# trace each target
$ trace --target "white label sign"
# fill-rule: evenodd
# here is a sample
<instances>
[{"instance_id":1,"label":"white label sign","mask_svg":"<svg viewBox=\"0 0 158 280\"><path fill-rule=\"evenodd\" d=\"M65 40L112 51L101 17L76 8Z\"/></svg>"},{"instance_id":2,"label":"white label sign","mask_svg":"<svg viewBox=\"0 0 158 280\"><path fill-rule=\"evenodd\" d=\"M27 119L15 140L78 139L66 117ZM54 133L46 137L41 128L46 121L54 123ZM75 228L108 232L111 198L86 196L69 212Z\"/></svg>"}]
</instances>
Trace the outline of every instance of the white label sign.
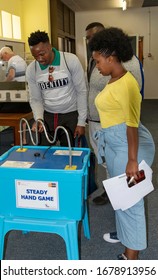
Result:
<instances>
[{"instance_id":1,"label":"white label sign","mask_svg":"<svg viewBox=\"0 0 158 280\"><path fill-rule=\"evenodd\" d=\"M15 180L16 194L16 207L19 208L28 208L32 209L33 208L37 209L50 210L59 210L58 193L58 182L43 181L39 181L19 180Z\"/></svg>"},{"instance_id":2,"label":"white label sign","mask_svg":"<svg viewBox=\"0 0 158 280\"><path fill-rule=\"evenodd\" d=\"M33 162L18 161L10 161L8 160L1 165L1 166L5 167L18 168L29 168L35 163Z\"/></svg>"}]
</instances>

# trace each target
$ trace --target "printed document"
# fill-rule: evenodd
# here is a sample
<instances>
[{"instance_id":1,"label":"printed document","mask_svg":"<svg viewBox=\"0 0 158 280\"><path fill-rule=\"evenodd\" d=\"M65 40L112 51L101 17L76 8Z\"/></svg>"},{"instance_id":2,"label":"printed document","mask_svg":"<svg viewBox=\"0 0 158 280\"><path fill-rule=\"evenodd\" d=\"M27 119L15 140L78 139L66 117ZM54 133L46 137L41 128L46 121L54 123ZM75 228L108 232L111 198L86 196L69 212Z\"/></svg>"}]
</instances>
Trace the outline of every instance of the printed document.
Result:
<instances>
[{"instance_id":1,"label":"printed document","mask_svg":"<svg viewBox=\"0 0 158 280\"><path fill-rule=\"evenodd\" d=\"M154 190L154 188L152 182L152 170L147 164L144 160L139 164L139 170L143 169L145 173L145 179L139 183L138 183L130 188L128 186L127 181L127 177L125 173L120 175L103 181L103 184L114 210L122 209L123 211L133 206L145 196Z\"/></svg>"}]
</instances>

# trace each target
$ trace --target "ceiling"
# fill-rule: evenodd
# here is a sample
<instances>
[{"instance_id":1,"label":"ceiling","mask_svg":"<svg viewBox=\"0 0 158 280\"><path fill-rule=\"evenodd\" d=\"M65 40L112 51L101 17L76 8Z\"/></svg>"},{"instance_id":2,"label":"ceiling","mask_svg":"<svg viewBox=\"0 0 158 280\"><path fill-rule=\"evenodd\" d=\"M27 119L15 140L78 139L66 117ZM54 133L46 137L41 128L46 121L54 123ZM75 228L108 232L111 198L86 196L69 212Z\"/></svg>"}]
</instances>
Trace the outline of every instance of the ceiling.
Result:
<instances>
[{"instance_id":1,"label":"ceiling","mask_svg":"<svg viewBox=\"0 0 158 280\"><path fill-rule=\"evenodd\" d=\"M81 11L91 11L107 9L116 8L122 8L122 0L60 0L72 10L76 12ZM130 8L134 8L149 7L158 6L158 0L126 0L127 4L127 9Z\"/></svg>"}]
</instances>

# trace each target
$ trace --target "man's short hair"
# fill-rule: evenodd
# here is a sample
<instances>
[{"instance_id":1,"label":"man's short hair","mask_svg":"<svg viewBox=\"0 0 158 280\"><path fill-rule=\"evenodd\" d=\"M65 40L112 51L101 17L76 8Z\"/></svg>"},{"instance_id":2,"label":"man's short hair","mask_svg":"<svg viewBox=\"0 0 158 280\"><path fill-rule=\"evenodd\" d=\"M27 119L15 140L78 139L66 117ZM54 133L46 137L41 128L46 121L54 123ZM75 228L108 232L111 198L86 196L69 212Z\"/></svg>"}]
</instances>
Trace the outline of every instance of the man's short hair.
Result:
<instances>
[{"instance_id":1,"label":"man's short hair","mask_svg":"<svg viewBox=\"0 0 158 280\"><path fill-rule=\"evenodd\" d=\"M13 52L11 48L7 47L2 47L0 50L0 59L2 57L4 53L11 54L13 54Z\"/></svg>"},{"instance_id":2,"label":"man's short hair","mask_svg":"<svg viewBox=\"0 0 158 280\"><path fill-rule=\"evenodd\" d=\"M28 36L28 42L29 46L33 46L39 44L40 42L44 43L48 42L48 43L50 42L49 38L48 33L47 33L44 31L37 30L37 31L31 33L30 36L29 38Z\"/></svg>"},{"instance_id":3,"label":"man's short hair","mask_svg":"<svg viewBox=\"0 0 158 280\"><path fill-rule=\"evenodd\" d=\"M88 24L85 30L86 31L90 29L95 27L99 27L100 29L100 26L103 30L105 28L103 24L99 22L93 22L89 24Z\"/></svg>"}]
</instances>

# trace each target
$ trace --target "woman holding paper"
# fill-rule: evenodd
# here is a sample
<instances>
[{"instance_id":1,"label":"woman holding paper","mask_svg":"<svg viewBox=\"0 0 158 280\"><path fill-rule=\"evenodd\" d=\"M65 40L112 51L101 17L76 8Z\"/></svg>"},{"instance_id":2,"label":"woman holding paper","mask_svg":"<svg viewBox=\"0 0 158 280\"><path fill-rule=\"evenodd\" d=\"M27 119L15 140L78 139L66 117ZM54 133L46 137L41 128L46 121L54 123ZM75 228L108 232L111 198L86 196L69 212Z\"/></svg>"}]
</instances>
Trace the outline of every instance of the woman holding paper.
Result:
<instances>
[{"instance_id":1,"label":"woman holding paper","mask_svg":"<svg viewBox=\"0 0 158 280\"><path fill-rule=\"evenodd\" d=\"M133 177L137 180L140 176L139 171L139 163L144 159L150 167L153 161L155 150L154 142L150 133L140 122L141 100L140 90L137 82L130 72L126 71L121 62L126 62L132 58L133 52L129 37L120 29L111 27L95 34L89 44L90 49L96 62L96 66L103 76L111 75L111 78L106 86L98 95L95 100L95 104L97 108L100 118L102 130L97 133L98 142L99 164L103 155L106 159L107 167L111 178L126 172L127 177ZM139 251L145 249L147 245L146 238L146 227L144 205L143 198L138 203L125 211L119 210L115 211L117 235L122 244L126 247L123 254L118 255L118 259L124 260L129 259L133 260L138 259Z\"/></svg>"}]
</instances>

